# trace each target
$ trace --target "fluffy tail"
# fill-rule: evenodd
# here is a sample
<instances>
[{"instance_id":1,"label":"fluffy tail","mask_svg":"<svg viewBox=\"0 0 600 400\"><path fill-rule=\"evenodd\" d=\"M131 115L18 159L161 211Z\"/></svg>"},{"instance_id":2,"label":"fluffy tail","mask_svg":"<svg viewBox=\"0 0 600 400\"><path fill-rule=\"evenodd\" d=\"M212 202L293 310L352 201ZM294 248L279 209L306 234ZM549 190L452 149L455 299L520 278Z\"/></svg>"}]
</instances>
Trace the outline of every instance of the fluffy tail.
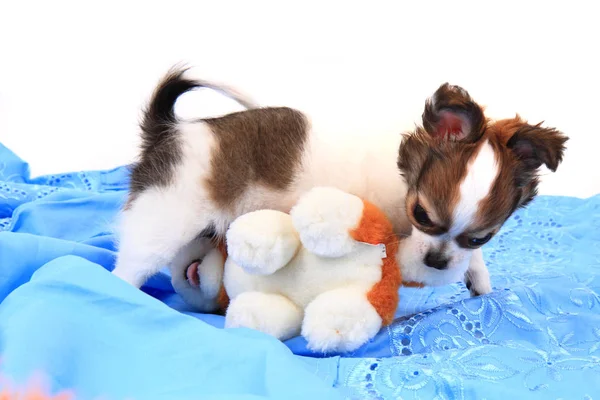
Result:
<instances>
[{"instance_id":1,"label":"fluffy tail","mask_svg":"<svg viewBox=\"0 0 600 400\"><path fill-rule=\"evenodd\" d=\"M222 85L206 81L190 79L184 75L189 68L181 68L175 67L168 72L158 85L153 94L143 117L141 124L143 139L145 146L152 146L158 142L166 139L174 131L170 128L178 121L174 111L174 106L178 98L185 93L196 88L207 88L218 92L232 99L247 109L258 108L258 106L251 100L232 89Z\"/></svg>"}]
</instances>

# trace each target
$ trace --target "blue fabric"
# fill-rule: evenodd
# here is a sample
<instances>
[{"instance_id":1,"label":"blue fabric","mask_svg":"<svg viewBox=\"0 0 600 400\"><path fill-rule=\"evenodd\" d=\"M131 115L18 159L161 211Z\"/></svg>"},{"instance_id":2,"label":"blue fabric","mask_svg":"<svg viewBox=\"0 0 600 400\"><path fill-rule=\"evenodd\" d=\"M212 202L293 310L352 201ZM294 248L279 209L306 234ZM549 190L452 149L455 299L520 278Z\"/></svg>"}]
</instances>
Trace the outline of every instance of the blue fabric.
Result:
<instances>
[{"instance_id":1,"label":"blue fabric","mask_svg":"<svg viewBox=\"0 0 600 400\"><path fill-rule=\"evenodd\" d=\"M115 254L111 224L118 209L124 202L128 181L127 167L106 171L91 171L30 178L28 165L0 144L0 373L22 384L38 370L48 375L52 389L72 388L84 399L101 395L113 399L195 398L242 399L328 399L338 398L377 399L549 398L588 399L600 397L600 195L587 199L542 196L512 217L484 251L495 289L492 294L471 299L462 283L434 289L402 288L397 321L358 351L326 358L308 351L302 338L295 338L283 344L258 332L243 329L223 330L223 317L192 313L172 290L166 270L150 280L140 292L111 275Z\"/></svg>"}]
</instances>

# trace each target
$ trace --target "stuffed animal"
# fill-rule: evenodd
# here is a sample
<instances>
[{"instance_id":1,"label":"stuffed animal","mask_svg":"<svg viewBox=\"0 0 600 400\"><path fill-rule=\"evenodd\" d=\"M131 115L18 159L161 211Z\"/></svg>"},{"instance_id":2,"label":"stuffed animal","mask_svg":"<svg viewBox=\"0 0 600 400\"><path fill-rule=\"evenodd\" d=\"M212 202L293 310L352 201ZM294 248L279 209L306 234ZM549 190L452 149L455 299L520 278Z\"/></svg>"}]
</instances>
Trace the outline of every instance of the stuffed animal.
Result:
<instances>
[{"instance_id":1,"label":"stuffed animal","mask_svg":"<svg viewBox=\"0 0 600 400\"><path fill-rule=\"evenodd\" d=\"M372 339L382 327L392 322L399 301L398 290L402 281L401 272L396 260L399 239L394 235L391 223L380 209L372 204L345 192L330 187L317 187L306 193L288 214L272 210L261 210L242 215L232 223L226 235L227 251L223 279L224 288L230 302L226 312L225 327L244 327L256 329L283 340L302 334L311 350L327 353L353 351Z\"/></svg>"}]
</instances>

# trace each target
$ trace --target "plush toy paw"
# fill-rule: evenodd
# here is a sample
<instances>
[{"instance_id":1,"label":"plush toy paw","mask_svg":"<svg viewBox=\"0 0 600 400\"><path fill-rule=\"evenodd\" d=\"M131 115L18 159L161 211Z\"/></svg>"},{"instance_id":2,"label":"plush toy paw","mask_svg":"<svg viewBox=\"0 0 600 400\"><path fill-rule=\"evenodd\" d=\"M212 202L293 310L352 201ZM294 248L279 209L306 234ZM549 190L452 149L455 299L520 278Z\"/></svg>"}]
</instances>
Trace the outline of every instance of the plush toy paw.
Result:
<instances>
[{"instance_id":1,"label":"plush toy paw","mask_svg":"<svg viewBox=\"0 0 600 400\"><path fill-rule=\"evenodd\" d=\"M367 298L364 290L356 288L342 288L323 293L310 303L306 309L302 330L302 334L308 342L307 347L312 350L325 353L354 351L366 343L376 335L382 326L382 319Z\"/></svg>"},{"instance_id":2,"label":"plush toy paw","mask_svg":"<svg viewBox=\"0 0 600 400\"><path fill-rule=\"evenodd\" d=\"M289 215L275 210L260 210L243 215L235 220L231 225L226 235L228 256L249 274L258 275L269 275L288 264L297 252L300 246L298 234L293 226Z\"/></svg>"},{"instance_id":3,"label":"plush toy paw","mask_svg":"<svg viewBox=\"0 0 600 400\"><path fill-rule=\"evenodd\" d=\"M341 257L354 251L357 243L351 236L352 230L358 227L362 217L364 205L360 198L337 189L328 187L317 187L305 194L291 211L293 223L299 233L301 242L307 250L321 257Z\"/></svg>"},{"instance_id":4,"label":"plush toy paw","mask_svg":"<svg viewBox=\"0 0 600 400\"><path fill-rule=\"evenodd\" d=\"M259 292L246 292L241 294L232 300L227 310L225 322L225 328L232 328L243 327L257 330L275 337L280 340L286 340L299 334L303 315L302 310L284 296Z\"/></svg>"}]
</instances>

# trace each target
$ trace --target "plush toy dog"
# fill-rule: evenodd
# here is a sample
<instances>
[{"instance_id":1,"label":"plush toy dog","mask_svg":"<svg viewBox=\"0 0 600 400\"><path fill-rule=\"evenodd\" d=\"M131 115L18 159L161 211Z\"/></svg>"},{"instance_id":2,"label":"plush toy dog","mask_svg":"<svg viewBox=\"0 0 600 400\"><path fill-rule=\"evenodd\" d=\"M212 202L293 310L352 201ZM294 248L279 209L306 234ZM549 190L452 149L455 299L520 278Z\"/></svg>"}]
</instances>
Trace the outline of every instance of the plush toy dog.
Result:
<instances>
[{"instance_id":1,"label":"plush toy dog","mask_svg":"<svg viewBox=\"0 0 600 400\"><path fill-rule=\"evenodd\" d=\"M398 290L402 281L401 272L396 260L398 241L386 216L377 207L355 196L333 188L317 187L306 193L288 214L272 210L261 210L242 215L232 223L226 235L227 251L223 280L225 290L230 300L226 313L226 327L247 327L262 331L283 340L302 334L312 350L324 352L352 351L358 348L376 335L380 328L392 322L398 303Z\"/></svg>"}]
</instances>

